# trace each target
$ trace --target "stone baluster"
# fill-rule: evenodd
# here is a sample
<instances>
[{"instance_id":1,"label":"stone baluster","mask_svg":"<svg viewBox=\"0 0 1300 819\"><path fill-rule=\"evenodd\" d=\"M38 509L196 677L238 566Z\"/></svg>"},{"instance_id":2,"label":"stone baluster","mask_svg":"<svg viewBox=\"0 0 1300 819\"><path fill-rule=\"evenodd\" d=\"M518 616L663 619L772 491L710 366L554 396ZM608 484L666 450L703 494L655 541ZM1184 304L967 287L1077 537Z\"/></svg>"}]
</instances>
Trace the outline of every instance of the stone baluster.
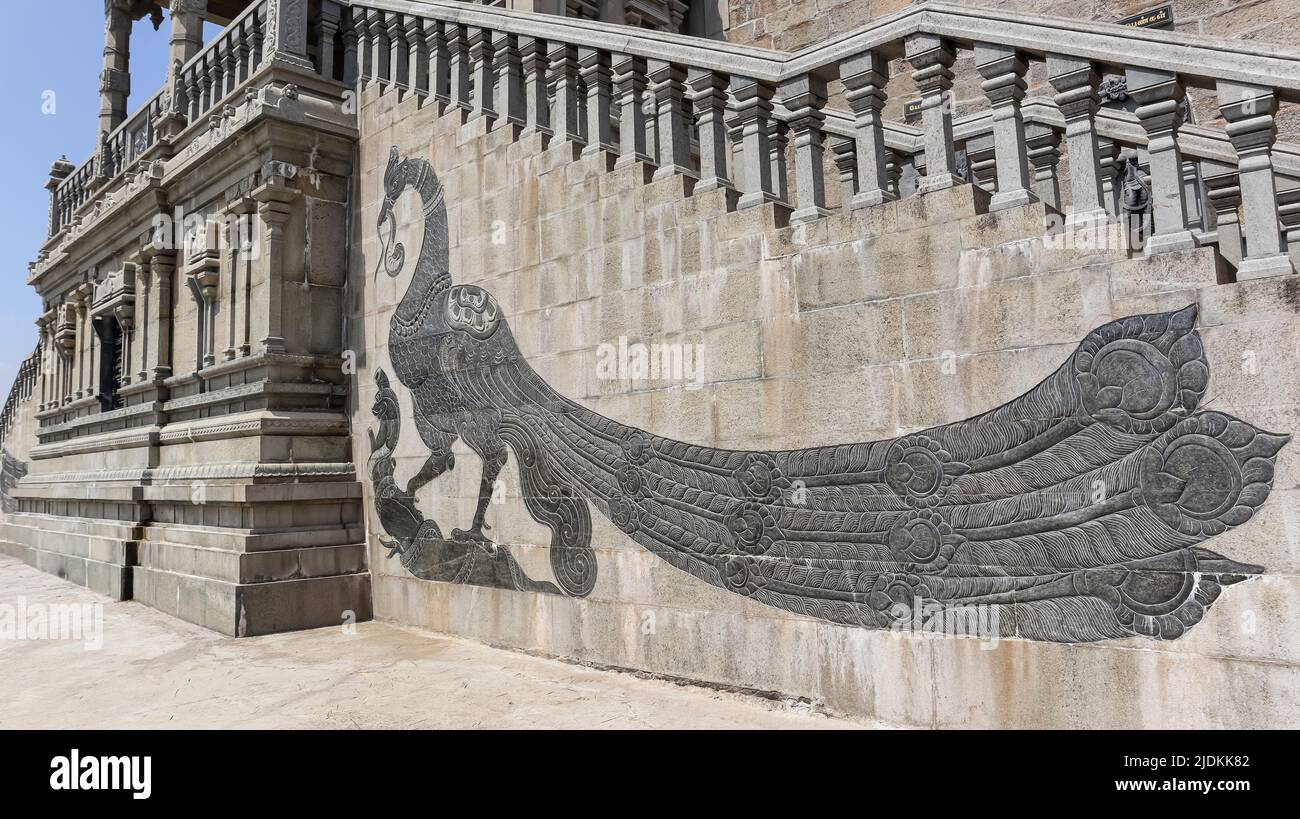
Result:
<instances>
[{"instance_id":1,"label":"stone baluster","mask_svg":"<svg viewBox=\"0 0 1300 819\"><path fill-rule=\"evenodd\" d=\"M1120 217L1119 196L1119 185L1117 184L1118 162L1120 147L1114 140L1098 138L1097 142L1103 206L1110 217L1115 218Z\"/></svg>"},{"instance_id":2,"label":"stone baluster","mask_svg":"<svg viewBox=\"0 0 1300 819\"><path fill-rule=\"evenodd\" d=\"M1242 198L1237 165L1208 159L1201 161L1202 174L1210 206L1215 214L1215 229L1219 254L1235 269L1239 268L1244 257L1244 244L1239 215Z\"/></svg>"},{"instance_id":3,"label":"stone baluster","mask_svg":"<svg viewBox=\"0 0 1300 819\"><path fill-rule=\"evenodd\" d=\"M498 122L508 124L520 130L525 124L525 110L524 89L520 55L515 36L504 32L494 32L492 40L494 53L493 62L497 78L497 109L500 116Z\"/></svg>"},{"instance_id":4,"label":"stone baluster","mask_svg":"<svg viewBox=\"0 0 1300 819\"><path fill-rule=\"evenodd\" d=\"M644 108L644 101L647 82L647 64L643 58L621 53L614 58L612 67L620 114L620 155L615 167L625 167L639 162L650 163L654 161L647 148L647 123Z\"/></svg>"},{"instance_id":5,"label":"stone baluster","mask_svg":"<svg viewBox=\"0 0 1300 819\"><path fill-rule=\"evenodd\" d=\"M844 61L840 65L841 78L845 88L845 97L854 114L855 130L856 192L845 199L847 207L854 209L873 206L897 198L887 190L885 171L885 144L881 112L887 99L886 90L889 75L888 62L880 53L868 51Z\"/></svg>"},{"instance_id":6,"label":"stone baluster","mask_svg":"<svg viewBox=\"0 0 1300 819\"><path fill-rule=\"evenodd\" d=\"M336 0L322 0L317 25L318 29L319 74L328 79L334 79L336 73L335 56L335 47L336 37L340 29L340 24L342 13L342 8Z\"/></svg>"},{"instance_id":7,"label":"stone baluster","mask_svg":"<svg viewBox=\"0 0 1300 819\"><path fill-rule=\"evenodd\" d=\"M202 60L186 69L185 80L189 105L188 121L196 122L202 114L203 110L201 71Z\"/></svg>"},{"instance_id":8,"label":"stone baluster","mask_svg":"<svg viewBox=\"0 0 1300 819\"><path fill-rule=\"evenodd\" d=\"M209 53L208 68L211 79L212 92L210 108L216 106L225 95L225 56L224 47L228 47L224 41L219 39L214 44Z\"/></svg>"},{"instance_id":9,"label":"stone baluster","mask_svg":"<svg viewBox=\"0 0 1300 819\"><path fill-rule=\"evenodd\" d=\"M247 18L241 25L238 40L238 82L242 84L250 78L254 69L253 41L250 29L253 21Z\"/></svg>"},{"instance_id":10,"label":"stone baluster","mask_svg":"<svg viewBox=\"0 0 1300 819\"><path fill-rule=\"evenodd\" d=\"M747 77L732 75L730 88L733 99L729 125L741 135L738 143L743 145L739 159L741 172L737 174L742 193L737 206L740 210L758 206L777 199L773 189L770 158L771 147L770 138L775 88L769 83Z\"/></svg>"},{"instance_id":11,"label":"stone baluster","mask_svg":"<svg viewBox=\"0 0 1300 819\"><path fill-rule=\"evenodd\" d=\"M1135 114L1147 136L1153 216L1153 229L1145 248L1147 255L1195 248L1198 243L1188 227L1186 205L1183 196L1183 180L1182 155L1176 139L1183 119L1182 104L1185 89L1175 74L1129 67L1126 71L1129 94L1138 104Z\"/></svg>"},{"instance_id":12,"label":"stone baluster","mask_svg":"<svg viewBox=\"0 0 1300 819\"><path fill-rule=\"evenodd\" d=\"M693 190L698 193L722 188L731 189L732 183L728 176L727 161L728 150L725 118L727 99L726 91L728 80L725 74L709 69L690 68L688 72L688 83L690 87L695 117L698 123L700 163L700 180Z\"/></svg>"},{"instance_id":13,"label":"stone baluster","mask_svg":"<svg viewBox=\"0 0 1300 819\"><path fill-rule=\"evenodd\" d=\"M618 152L613 140L611 122L612 99L610 57L608 53L599 49L583 47L578 52L580 75L586 88L586 98L587 144L583 150L583 155L590 156L603 152L611 157Z\"/></svg>"},{"instance_id":14,"label":"stone baluster","mask_svg":"<svg viewBox=\"0 0 1300 819\"><path fill-rule=\"evenodd\" d=\"M358 23L361 18L360 11L356 9L349 9L349 22L342 28L342 35L344 50L342 81L350 87L356 88L361 77L361 62L363 61L364 47L361 43L364 26Z\"/></svg>"},{"instance_id":15,"label":"stone baluster","mask_svg":"<svg viewBox=\"0 0 1300 819\"><path fill-rule=\"evenodd\" d=\"M519 36L518 45L524 81L525 124L521 135L541 134L545 136L551 133L549 125L548 90L547 76L549 69L549 61L547 53L547 43L530 36Z\"/></svg>"},{"instance_id":16,"label":"stone baluster","mask_svg":"<svg viewBox=\"0 0 1300 819\"><path fill-rule=\"evenodd\" d=\"M885 155L885 174L887 186L886 190L896 199L902 199L901 180L903 169L907 163L903 156L896 151L886 148Z\"/></svg>"},{"instance_id":17,"label":"stone baluster","mask_svg":"<svg viewBox=\"0 0 1300 819\"><path fill-rule=\"evenodd\" d=\"M1031 125L1026 128L1026 143L1028 159L1033 169L1032 191L1037 198L1052 208L1059 210L1060 206L1059 182L1056 170L1060 155L1060 135L1055 129L1041 125Z\"/></svg>"},{"instance_id":18,"label":"stone baluster","mask_svg":"<svg viewBox=\"0 0 1300 819\"><path fill-rule=\"evenodd\" d=\"M998 171L1001 166L997 159L997 151L996 132L968 139L964 147L971 179L974 184L995 195L999 189Z\"/></svg>"},{"instance_id":19,"label":"stone baluster","mask_svg":"<svg viewBox=\"0 0 1300 819\"><path fill-rule=\"evenodd\" d=\"M551 82L554 86L554 114L551 120L555 137L580 145L584 143L580 125L577 80L577 60L575 47L561 42L549 43L550 72Z\"/></svg>"},{"instance_id":20,"label":"stone baluster","mask_svg":"<svg viewBox=\"0 0 1300 819\"><path fill-rule=\"evenodd\" d=\"M786 204L790 202L786 156L786 152L789 142L789 127L785 121L774 115L770 123L770 132L769 139L770 147L769 160L771 168L771 176L775 194L778 200Z\"/></svg>"},{"instance_id":21,"label":"stone baluster","mask_svg":"<svg viewBox=\"0 0 1300 819\"><path fill-rule=\"evenodd\" d=\"M493 50L491 43L491 31L479 27L468 27L469 56L473 74L474 104L470 118L474 120L486 118L489 128L497 116L494 100Z\"/></svg>"},{"instance_id":22,"label":"stone baluster","mask_svg":"<svg viewBox=\"0 0 1300 819\"><path fill-rule=\"evenodd\" d=\"M1245 255L1238 269L1238 280L1292 273L1291 263L1284 249L1277 209L1277 194L1272 157L1272 148L1277 136L1275 117L1278 103L1272 88L1220 80L1217 87L1220 110L1227 121L1226 132L1237 154L1241 204L1245 236Z\"/></svg>"},{"instance_id":23,"label":"stone baluster","mask_svg":"<svg viewBox=\"0 0 1300 819\"><path fill-rule=\"evenodd\" d=\"M1100 155L1095 122L1100 103L1098 92L1100 76L1090 61L1049 54L1047 63L1050 82L1057 92L1055 99L1066 121L1065 135L1071 187L1071 209L1068 219L1069 223L1087 223L1106 219L1108 214L1103 197Z\"/></svg>"},{"instance_id":24,"label":"stone baluster","mask_svg":"<svg viewBox=\"0 0 1300 819\"><path fill-rule=\"evenodd\" d=\"M444 23L444 29L448 50L449 80L449 90L451 106L460 110L462 119L466 118L472 109L470 97L470 65L468 51L468 40L463 26L453 23Z\"/></svg>"},{"instance_id":25,"label":"stone baluster","mask_svg":"<svg viewBox=\"0 0 1300 819\"><path fill-rule=\"evenodd\" d=\"M659 155L654 179L669 178L676 174L696 175L690 167L690 147L689 116L685 104L685 70L679 65L667 61L652 60L648 62L648 75L654 100L659 141Z\"/></svg>"},{"instance_id":26,"label":"stone baluster","mask_svg":"<svg viewBox=\"0 0 1300 819\"><path fill-rule=\"evenodd\" d=\"M450 55L445 38L443 25L440 20L426 19L422 22L429 62L428 70L430 94L435 103L437 114L442 115L450 103Z\"/></svg>"},{"instance_id":27,"label":"stone baluster","mask_svg":"<svg viewBox=\"0 0 1300 819\"><path fill-rule=\"evenodd\" d=\"M248 20L248 37L250 44L250 74L254 73L265 61L265 43L262 26L264 26L265 10L260 8L253 14L256 19Z\"/></svg>"},{"instance_id":28,"label":"stone baluster","mask_svg":"<svg viewBox=\"0 0 1300 819\"><path fill-rule=\"evenodd\" d=\"M228 40L225 56L225 67L224 74L226 94L233 93L240 83L239 70L240 54L238 28L231 30Z\"/></svg>"},{"instance_id":29,"label":"stone baluster","mask_svg":"<svg viewBox=\"0 0 1300 819\"><path fill-rule=\"evenodd\" d=\"M376 68L374 44L373 37L371 33L371 19L379 12L359 7L352 7L353 31L358 44L357 73L361 89L365 87L376 79L375 72Z\"/></svg>"},{"instance_id":30,"label":"stone baluster","mask_svg":"<svg viewBox=\"0 0 1300 819\"><path fill-rule=\"evenodd\" d=\"M210 110L215 102L211 65L213 56L212 52L206 52L196 66L199 76L201 105L196 119L204 113Z\"/></svg>"},{"instance_id":31,"label":"stone baluster","mask_svg":"<svg viewBox=\"0 0 1300 819\"><path fill-rule=\"evenodd\" d=\"M381 93L387 88L391 77L390 66L391 53L387 37L385 16L384 12L372 10L368 17L368 25L372 55L371 60L371 79L378 84Z\"/></svg>"},{"instance_id":32,"label":"stone baluster","mask_svg":"<svg viewBox=\"0 0 1300 819\"><path fill-rule=\"evenodd\" d=\"M388 60L391 82L397 93L400 102L411 89L411 77L409 73L410 60L404 22L401 14L389 12L385 18L385 29L389 45L389 56Z\"/></svg>"},{"instance_id":33,"label":"stone baluster","mask_svg":"<svg viewBox=\"0 0 1300 819\"><path fill-rule=\"evenodd\" d=\"M792 222L809 221L829 214L825 201L823 124L825 119L824 108L827 90L824 80L812 74L804 74L782 83L780 92L782 100L789 112L789 130L793 133L795 174L796 209L791 216Z\"/></svg>"},{"instance_id":34,"label":"stone baluster","mask_svg":"<svg viewBox=\"0 0 1300 819\"><path fill-rule=\"evenodd\" d=\"M1014 48L990 43L975 43L975 58L979 72L984 79L981 87L992 106L994 167L996 194L990 199L990 211L1024 206L1037 200L1030 189L1029 166L1026 150L1024 125L1021 108L1027 87L1025 77L1028 62ZM968 145L968 156L971 160L971 170L978 180L976 162Z\"/></svg>"},{"instance_id":35,"label":"stone baluster","mask_svg":"<svg viewBox=\"0 0 1300 819\"><path fill-rule=\"evenodd\" d=\"M954 172L951 91L954 76L951 67L955 60L955 49L950 42L932 34L913 34L908 37L905 44L906 56L913 68L913 79L921 96L921 104L925 151L927 156L927 173L918 186L918 191L924 193L956 186L960 181Z\"/></svg>"},{"instance_id":36,"label":"stone baluster","mask_svg":"<svg viewBox=\"0 0 1300 819\"><path fill-rule=\"evenodd\" d=\"M1289 255L1294 269L1300 272L1300 188L1280 191L1278 195L1279 216L1285 235Z\"/></svg>"},{"instance_id":37,"label":"stone baluster","mask_svg":"<svg viewBox=\"0 0 1300 819\"><path fill-rule=\"evenodd\" d=\"M409 90L419 98L421 106L429 93L429 63L427 45L421 19L413 15L403 15L403 38L406 44L407 65L405 70Z\"/></svg>"},{"instance_id":38,"label":"stone baluster","mask_svg":"<svg viewBox=\"0 0 1300 819\"><path fill-rule=\"evenodd\" d=\"M853 139L833 135L829 140L832 154L832 160L836 166L838 180L841 186L841 199L846 209L856 192L856 147Z\"/></svg>"}]
</instances>

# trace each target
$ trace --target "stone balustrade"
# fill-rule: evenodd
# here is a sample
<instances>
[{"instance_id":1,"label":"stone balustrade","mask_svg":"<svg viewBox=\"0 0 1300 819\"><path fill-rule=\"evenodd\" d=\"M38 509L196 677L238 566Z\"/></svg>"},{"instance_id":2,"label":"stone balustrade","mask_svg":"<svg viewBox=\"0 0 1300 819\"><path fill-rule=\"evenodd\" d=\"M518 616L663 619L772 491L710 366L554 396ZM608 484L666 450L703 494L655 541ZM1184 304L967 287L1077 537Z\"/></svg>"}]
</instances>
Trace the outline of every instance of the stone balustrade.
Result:
<instances>
[{"instance_id":1,"label":"stone balustrade","mask_svg":"<svg viewBox=\"0 0 1300 819\"><path fill-rule=\"evenodd\" d=\"M0 413L0 448L4 445L15 422L21 405L30 399L34 393L40 371L43 348L39 342L36 349L20 363L15 379Z\"/></svg>"},{"instance_id":2,"label":"stone balustrade","mask_svg":"<svg viewBox=\"0 0 1300 819\"><path fill-rule=\"evenodd\" d=\"M1231 41L927 3L883 17L851 33L792 55L586 21L566 21L457 3L354 0L343 26L357 43L358 82L462 110L464 118L508 123L574 144L575 151L649 163L655 177L683 176L703 188L734 187L739 209L776 201L789 208L794 222L817 219L828 211L825 174L837 173L843 208L869 207L902 195L973 183L988 190L992 210L1042 201L1077 225L1121 215L1124 186L1140 178L1151 203L1144 250L1156 254L1218 241L1243 278L1290 271L1277 190L1292 188L1300 169L1280 158L1297 154L1290 146L1275 146L1274 116L1280 104L1300 102L1300 52L1260 49L1246 55ZM1242 205L1241 238L1218 238L1216 209L1208 204L1210 169L1200 163L1226 161L1238 185ZM955 122L951 97L958 57L971 52L990 110ZM920 128L885 120L891 63L903 65L920 95ZM1226 130L1187 125L1182 104L1190 87L1216 93ZM1131 113L1102 109L1099 88L1106 77L1122 78L1137 109ZM1049 96L1029 96L1027 78L1036 67L1046 69ZM828 89L838 81L849 111L832 110ZM904 192L899 177L903 167L926 171ZM1127 148L1136 155L1136 177L1120 159Z\"/></svg>"},{"instance_id":3,"label":"stone balustrade","mask_svg":"<svg viewBox=\"0 0 1300 819\"><path fill-rule=\"evenodd\" d=\"M113 187L140 162L156 155L160 144L173 149L191 126L211 126L209 119L242 96L272 61L331 80L355 80L347 75L343 66L355 66L355 39L342 26L344 7L333 0L326 0L318 5L260 0L251 5L187 61L177 59L163 88L112 130L101 134L95 155L69 171L57 162L50 180L51 204L49 234L52 238L75 224L82 210Z\"/></svg>"}]
</instances>

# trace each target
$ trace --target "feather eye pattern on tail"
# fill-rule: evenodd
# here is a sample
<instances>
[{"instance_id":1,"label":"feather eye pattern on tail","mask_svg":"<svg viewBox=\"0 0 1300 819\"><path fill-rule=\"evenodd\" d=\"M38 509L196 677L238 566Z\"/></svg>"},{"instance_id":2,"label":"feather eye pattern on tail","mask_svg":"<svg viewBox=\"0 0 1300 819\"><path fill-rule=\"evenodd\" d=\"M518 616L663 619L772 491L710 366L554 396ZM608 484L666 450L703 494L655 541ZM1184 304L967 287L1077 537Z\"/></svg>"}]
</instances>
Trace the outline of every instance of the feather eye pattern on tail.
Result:
<instances>
[{"instance_id":1,"label":"feather eye pattern on tail","mask_svg":"<svg viewBox=\"0 0 1300 819\"><path fill-rule=\"evenodd\" d=\"M1059 368L1025 394L978 416L887 440L768 452L721 449L666 438L603 416L558 393L533 370L515 342L502 304L482 287L451 282L443 188L425 159L401 159L394 149L385 178L385 201L378 224L387 274L397 276L407 259L395 243L392 208L402 191L413 187L423 202L425 237L410 285L392 315L387 352L395 374L414 400L414 424L430 457L404 489L393 482L392 452L398 429L397 400L384 375L374 414L382 421L370 464L377 515L406 568L418 577L576 596L589 595L598 584L589 503L630 539L685 572L729 592L796 613L850 626L892 629L921 611L943 614L977 608L991 612L999 635L1068 643L1136 636L1173 640L1200 621L1224 588L1263 571L1204 548L1205 541L1248 522L1270 493L1277 454L1289 439L1220 412L1201 410L1211 374L1196 324L1197 308L1121 318L1092 330ZM551 530L550 556L555 582L529 580L505 549L483 535L494 480L510 452L517 459L527 511ZM450 447L459 437L484 461L474 525L447 536L419 511L415 491L456 465Z\"/></svg>"},{"instance_id":2,"label":"feather eye pattern on tail","mask_svg":"<svg viewBox=\"0 0 1300 819\"><path fill-rule=\"evenodd\" d=\"M1122 318L1092 331L1063 366L1026 394L982 415L890 440L774 452L724 450L676 441L607 419L555 393L520 358L464 357L457 385L475 400L501 408L518 434L527 434L551 481L578 491L633 540L695 577L766 604L847 625L888 628L920 606L996 606L1002 632L1035 639L1076 642L1140 635L1170 640L1196 623L1225 586L1262 571L1199 547L1203 541L1247 521L1268 496L1276 454L1288 440L1218 412L1197 411L1210 375L1191 306L1178 312Z\"/></svg>"}]
</instances>

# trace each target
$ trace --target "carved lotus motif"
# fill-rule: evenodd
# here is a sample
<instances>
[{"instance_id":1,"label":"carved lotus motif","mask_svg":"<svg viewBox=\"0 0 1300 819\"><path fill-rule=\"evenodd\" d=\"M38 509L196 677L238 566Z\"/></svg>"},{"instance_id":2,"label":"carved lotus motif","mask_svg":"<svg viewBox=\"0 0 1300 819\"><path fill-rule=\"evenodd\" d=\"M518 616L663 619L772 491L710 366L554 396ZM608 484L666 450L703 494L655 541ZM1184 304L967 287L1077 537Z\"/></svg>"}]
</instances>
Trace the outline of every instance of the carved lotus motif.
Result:
<instances>
[{"instance_id":1,"label":"carved lotus motif","mask_svg":"<svg viewBox=\"0 0 1300 819\"><path fill-rule=\"evenodd\" d=\"M947 566L955 551L963 540L939 514L926 512L916 512L901 517L889 531L888 543L892 558L901 565L904 571L939 571Z\"/></svg>"},{"instance_id":2,"label":"carved lotus motif","mask_svg":"<svg viewBox=\"0 0 1300 819\"><path fill-rule=\"evenodd\" d=\"M1143 503L1169 527L1184 534L1196 536L1215 535L1247 521L1268 496L1274 473L1272 460L1290 437L1260 431L1245 423L1216 412L1207 412L1185 420L1152 444L1143 454L1140 465L1139 489Z\"/></svg>"},{"instance_id":3,"label":"carved lotus motif","mask_svg":"<svg viewBox=\"0 0 1300 819\"><path fill-rule=\"evenodd\" d=\"M1196 307L1190 307L1176 313L1134 317L1105 325L1089 335L1081 345L1074 360L1084 408L1092 418L1128 432L1162 432L1190 414L1202 400L1208 385L1209 372L1199 335L1194 330Z\"/></svg>"},{"instance_id":4,"label":"carved lotus motif","mask_svg":"<svg viewBox=\"0 0 1300 819\"><path fill-rule=\"evenodd\" d=\"M733 473L733 477L740 483L748 497L754 500L768 502L775 501L780 495L782 490L791 484L781 473L774 459L769 454L760 452L746 453L741 465Z\"/></svg>"},{"instance_id":5,"label":"carved lotus motif","mask_svg":"<svg viewBox=\"0 0 1300 819\"><path fill-rule=\"evenodd\" d=\"M609 509L611 521L622 531L627 534L633 534L639 530L639 512L635 504L627 498L621 495L617 495L609 501Z\"/></svg>"},{"instance_id":6,"label":"carved lotus motif","mask_svg":"<svg viewBox=\"0 0 1300 819\"><path fill-rule=\"evenodd\" d=\"M729 539L728 545L735 550L754 555L765 554L771 548L773 540L771 535L774 525L769 512L761 503L745 503L737 506L726 518L726 523Z\"/></svg>"},{"instance_id":7,"label":"carved lotus motif","mask_svg":"<svg viewBox=\"0 0 1300 819\"><path fill-rule=\"evenodd\" d=\"M634 432L623 439L621 446L624 457L631 463L638 466L646 464L654 454L653 445L650 439L639 432Z\"/></svg>"},{"instance_id":8,"label":"carved lotus motif","mask_svg":"<svg viewBox=\"0 0 1300 819\"><path fill-rule=\"evenodd\" d=\"M939 497L951 484L954 478L969 470L964 464L953 462L951 455L936 441L924 435L915 435L900 440L889 451L884 472L884 481L895 493L911 502L921 505L930 505L937 502Z\"/></svg>"}]
</instances>

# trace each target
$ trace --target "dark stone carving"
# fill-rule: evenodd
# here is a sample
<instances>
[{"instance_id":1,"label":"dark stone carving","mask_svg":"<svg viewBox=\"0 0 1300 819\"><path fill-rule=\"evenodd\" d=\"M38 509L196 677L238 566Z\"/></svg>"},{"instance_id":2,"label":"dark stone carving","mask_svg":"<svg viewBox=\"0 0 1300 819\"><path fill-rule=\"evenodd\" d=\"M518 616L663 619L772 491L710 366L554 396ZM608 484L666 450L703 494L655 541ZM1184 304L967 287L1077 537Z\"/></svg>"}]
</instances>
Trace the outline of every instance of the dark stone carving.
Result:
<instances>
[{"instance_id":1,"label":"dark stone carving","mask_svg":"<svg viewBox=\"0 0 1300 819\"><path fill-rule=\"evenodd\" d=\"M415 428L430 455L406 488L394 484L392 455L401 425L397 393L380 371L369 466L378 518L390 538L385 544L416 577L583 596L597 581L588 503L644 548L706 582L765 604L842 624L886 629L915 607L996 606L1001 634L1049 641L1078 642L1141 635L1171 640L1199 621L1224 587L1263 571L1200 547L1204 540L1248 521L1270 492L1275 457L1290 437L1262 431L1220 412L1198 411L1210 375L1196 324L1196 308L1119 319L1091 331L1064 365L1027 393L985 414L896 439L776 452L732 451L672 440L604 418L555 392L523 359L497 299L477 286L451 284L443 191L427 160L402 158L392 150L379 222L383 272L396 277L406 264L406 249L396 242L393 208L401 192L412 187L424 203L424 239L409 285L390 322L388 350L393 372L413 398ZM506 549L484 535L492 487L511 450L518 459L524 502L534 518L550 527L554 584L528 579ZM450 447L460 437L484 462L478 503L471 527L448 535L417 508L415 491L456 465Z\"/></svg>"}]
</instances>

